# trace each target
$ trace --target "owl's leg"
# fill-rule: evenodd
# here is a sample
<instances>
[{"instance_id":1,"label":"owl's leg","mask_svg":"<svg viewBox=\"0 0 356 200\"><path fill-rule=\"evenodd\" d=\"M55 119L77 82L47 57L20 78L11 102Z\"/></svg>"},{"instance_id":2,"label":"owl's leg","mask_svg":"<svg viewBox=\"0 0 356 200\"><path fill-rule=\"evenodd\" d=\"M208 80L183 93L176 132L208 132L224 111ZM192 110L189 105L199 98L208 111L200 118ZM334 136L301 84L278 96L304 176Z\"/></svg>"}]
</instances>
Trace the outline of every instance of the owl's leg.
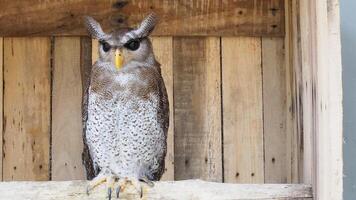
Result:
<instances>
[{"instance_id":1,"label":"owl's leg","mask_svg":"<svg viewBox=\"0 0 356 200\"><path fill-rule=\"evenodd\" d=\"M105 182L106 182L107 191L108 197L109 200L111 200L112 192L113 188L114 190L115 181L116 177L112 175L108 175L100 174L96 177L91 181L90 181L88 186L87 187L87 193L89 196L89 191L93 190L96 187Z\"/></svg>"},{"instance_id":2,"label":"owl's leg","mask_svg":"<svg viewBox=\"0 0 356 200\"><path fill-rule=\"evenodd\" d=\"M154 185L154 183L147 178L146 177L139 179L139 180L147 184L148 186L153 187Z\"/></svg>"},{"instance_id":3,"label":"owl's leg","mask_svg":"<svg viewBox=\"0 0 356 200\"><path fill-rule=\"evenodd\" d=\"M123 191L128 185L129 184L133 186L140 196L141 199L143 196L143 192L146 185L150 187L152 187L154 186L153 182L145 178L143 179L139 179L135 178L125 177L127 178L119 179L118 184L119 185L116 191L116 197L119 198L120 192L124 192Z\"/></svg>"},{"instance_id":4,"label":"owl's leg","mask_svg":"<svg viewBox=\"0 0 356 200\"><path fill-rule=\"evenodd\" d=\"M114 189L115 183L115 179L117 179L113 176L109 176L109 178L108 176L106 180L107 186L107 191L108 199L111 200L112 194L112 190Z\"/></svg>"},{"instance_id":5,"label":"owl's leg","mask_svg":"<svg viewBox=\"0 0 356 200\"><path fill-rule=\"evenodd\" d=\"M86 189L87 196L88 194L89 196L89 191L93 190L96 187L105 182L106 182L106 178L107 180L106 176L102 175L104 174L99 174L99 175L94 178L94 179L90 181Z\"/></svg>"}]
</instances>

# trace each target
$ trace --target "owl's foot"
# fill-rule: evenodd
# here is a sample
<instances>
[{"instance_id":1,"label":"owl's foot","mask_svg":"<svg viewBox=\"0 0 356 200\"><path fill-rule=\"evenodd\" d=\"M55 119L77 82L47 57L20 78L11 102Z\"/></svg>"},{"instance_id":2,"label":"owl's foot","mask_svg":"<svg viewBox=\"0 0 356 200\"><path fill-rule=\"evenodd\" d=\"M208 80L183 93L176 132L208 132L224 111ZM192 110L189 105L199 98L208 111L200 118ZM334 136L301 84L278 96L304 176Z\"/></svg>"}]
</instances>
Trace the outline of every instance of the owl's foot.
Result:
<instances>
[{"instance_id":1,"label":"owl's foot","mask_svg":"<svg viewBox=\"0 0 356 200\"><path fill-rule=\"evenodd\" d=\"M107 177L106 183L107 181L107 191L108 199L111 200L112 195L112 191L113 191L115 186L115 182L116 178L112 176L108 177Z\"/></svg>"},{"instance_id":2,"label":"owl's foot","mask_svg":"<svg viewBox=\"0 0 356 200\"><path fill-rule=\"evenodd\" d=\"M106 181L107 178L104 176L99 176L95 177L93 180L92 179L89 183L86 189L87 196L88 194L89 196L89 192Z\"/></svg>"},{"instance_id":3,"label":"owl's foot","mask_svg":"<svg viewBox=\"0 0 356 200\"><path fill-rule=\"evenodd\" d=\"M119 198L120 192L123 192L125 188L129 187L129 185L132 185L135 189L141 198L143 197L144 189L146 186L153 187L153 182L145 178L145 179L127 178L123 178L125 179L119 179L118 184L119 185L117 189L116 190L116 197Z\"/></svg>"},{"instance_id":4,"label":"owl's foot","mask_svg":"<svg viewBox=\"0 0 356 200\"><path fill-rule=\"evenodd\" d=\"M154 185L154 183L148 179L146 178L142 178L139 180L147 184L148 186L153 187Z\"/></svg>"},{"instance_id":5,"label":"owl's foot","mask_svg":"<svg viewBox=\"0 0 356 200\"><path fill-rule=\"evenodd\" d=\"M112 194L113 188L114 190L115 181L115 177L113 176L99 176L90 181L88 186L87 187L87 195L89 195L89 191L93 190L96 187L105 182L106 182L107 190L108 199L111 200Z\"/></svg>"}]
</instances>

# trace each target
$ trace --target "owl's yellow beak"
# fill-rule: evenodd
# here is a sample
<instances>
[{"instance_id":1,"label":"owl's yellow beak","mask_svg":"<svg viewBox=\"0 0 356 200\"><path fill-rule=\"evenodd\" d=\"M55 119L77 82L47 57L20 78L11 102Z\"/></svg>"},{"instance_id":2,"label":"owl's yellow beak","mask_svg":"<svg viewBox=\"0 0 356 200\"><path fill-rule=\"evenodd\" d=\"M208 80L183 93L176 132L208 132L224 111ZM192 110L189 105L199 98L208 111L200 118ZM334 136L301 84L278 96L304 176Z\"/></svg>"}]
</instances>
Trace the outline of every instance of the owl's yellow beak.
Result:
<instances>
[{"instance_id":1,"label":"owl's yellow beak","mask_svg":"<svg viewBox=\"0 0 356 200\"><path fill-rule=\"evenodd\" d=\"M120 70L122 67L124 59L123 58L122 52L118 49L116 49L115 54L115 66L117 70Z\"/></svg>"}]
</instances>

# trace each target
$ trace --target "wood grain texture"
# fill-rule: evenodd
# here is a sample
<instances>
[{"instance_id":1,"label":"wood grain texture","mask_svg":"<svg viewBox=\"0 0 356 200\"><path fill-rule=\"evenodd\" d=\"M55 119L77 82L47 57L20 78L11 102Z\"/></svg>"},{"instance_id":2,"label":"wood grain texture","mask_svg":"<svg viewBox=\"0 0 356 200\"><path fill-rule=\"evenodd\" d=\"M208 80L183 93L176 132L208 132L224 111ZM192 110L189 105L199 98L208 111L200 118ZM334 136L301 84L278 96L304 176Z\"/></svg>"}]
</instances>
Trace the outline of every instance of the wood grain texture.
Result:
<instances>
[{"instance_id":1,"label":"wood grain texture","mask_svg":"<svg viewBox=\"0 0 356 200\"><path fill-rule=\"evenodd\" d=\"M163 175L162 180L174 180L174 109L173 104L174 106L173 91L173 37L151 37L154 53L156 58L161 65L161 70L162 74L168 94L170 114L169 117L169 125L167 141L167 153L165 161L165 172Z\"/></svg>"},{"instance_id":2,"label":"wood grain texture","mask_svg":"<svg viewBox=\"0 0 356 200\"><path fill-rule=\"evenodd\" d=\"M199 180L183 180L185 181L165 182L155 182L155 186L150 188L145 187L143 194L144 199L160 200L164 199L175 200L184 200L188 199L203 200L225 200L227 199L242 200L252 199L257 200L264 200L268 199L273 200L294 200L307 199L311 200L312 196L312 189L310 185L306 185L300 184L296 185L286 184L232 184L208 182ZM88 183L84 181L53 181L51 182L6 182L0 183L0 199L6 199L19 200L28 199L45 200L49 199L54 200L78 200L85 199L90 200L107 199L107 191L103 183L88 196L85 191ZM120 192L120 199L139 199L136 189L127 184L124 191ZM19 189L23 192L18 193Z\"/></svg>"},{"instance_id":3,"label":"wood grain texture","mask_svg":"<svg viewBox=\"0 0 356 200\"><path fill-rule=\"evenodd\" d=\"M263 123L264 135L265 183L287 183L287 178L289 174L287 164L290 160L287 160L287 145L289 145L289 141L287 141L286 129L287 109L286 74L284 57L284 42L283 38L262 38L262 52L263 86Z\"/></svg>"},{"instance_id":4,"label":"wood grain texture","mask_svg":"<svg viewBox=\"0 0 356 200\"><path fill-rule=\"evenodd\" d=\"M80 37L56 37L54 43L54 58L53 79L52 102L52 180L69 180L84 179L84 169L82 163L81 154L83 149L82 132L82 110L81 106L82 98L82 85L80 63L81 46Z\"/></svg>"},{"instance_id":5,"label":"wood grain texture","mask_svg":"<svg viewBox=\"0 0 356 200\"><path fill-rule=\"evenodd\" d=\"M174 72L174 112L175 116L174 120L175 130L174 140L175 144L174 148L175 164L175 180L194 178L201 178L207 180L222 181L222 169L221 128L221 122L220 61L220 39L216 37L194 37L186 38L174 38L173 47L174 58L173 62Z\"/></svg>"},{"instance_id":6,"label":"wood grain texture","mask_svg":"<svg viewBox=\"0 0 356 200\"><path fill-rule=\"evenodd\" d=\"M0 132L1 130L0 139L0 156L1 154L0 163L0 181L1 181L3 176L2 169L3 163L2 165L3 153L3 115L3 39L4 38L0 37L0 114Z\"/></svg>"},{"instance_id":7,"label":"wood grain texture","mask_svg":"<svg viewBox=\"0 0 356 200\"><path fill-rule=\"evenodd\" d=\"M163 36L214 35L239 35L258 36L265 35L284 36L284 0L259 0L255 1L237 0L215 1L189 1L181 0L177 1L159 0L150 1L140 0L133 1L89 0L55 1L48 1L34 0L22 1L2 0L0 3L0 36L50 35L87 35L83 23L83 16L88 15L92 15L102 23L105 30L111 29L116 26L121 26L134 25L141 21L144 16L153 11L162 19L153 34Z\"/></svg>"},{"instance_id":8,"label":"wood grain texture","mask_svg":"<svg viewBox=\"0 0 356 200\"><path fill-rule=\"evenodd\" d=\"M287 102L287 108L286 131L288 144L287 145L287 153L288 183L298 183L302 182L311 184L311 177L312 169L310 168L313 144L311 144L310 136L312 136L313 110L311 102L312 100L312 84L303 81L308 79L302 74L308 74L311 69L308 65L302 64L303 61L306 57L302 59L300 47L300 34L300 27L299 0L286 0L285 4L286 20L285 54L286 58L286 80Z\"/></svg>"},{"instance_id":9,"label":"wood grain texture","mask_svg":"<svg viewBox=\"0 0 356 200\"><path fill-rule=\"evenodd\" d=\"M4 82L5 86L4 93L4 147L3 168L4 180L49 180L49 162L50 117L50 98L51 94L50 87L50 38L42 37L44 38L4 38Z\"/></svg>"},{"instance_id":10,"label":"wood grain texture","mask_svg":"<svg viewBox=\"0 0 356 200\"><path fill-rule=\"evenodd\" d=\"M313 173L311 179L314 187L315 199L320 200L341 200L343 188L343 167L342 146L343 142L342 131L342 74L341 55L340 32L339 0L335 0L321 1L322 0L310 1L300 0L301 25L300 29L302 41L301 46L302 56L307 56L305 61L303 57L303 63L310 67L312 70L308 77L311 81L312 85L308 86L313 88L311 101L313 110L313 132L314 138L312 138L314 160L312 161Z\"/></svg>"},{"instance_id":11,"label":"wood grain texture","mask_svg":"<svg viewBox=\"0 0 356 200\"><path fill-rule=\"evenodd\" d=\"M247 183L264 183L264 166L263 143L262 83L261 58L261 38L239 37L240 38L226 37L222 37L222 78L223 108L223 134L224 162L224 179L226 182Z\"/></svg>"}]
</instances>

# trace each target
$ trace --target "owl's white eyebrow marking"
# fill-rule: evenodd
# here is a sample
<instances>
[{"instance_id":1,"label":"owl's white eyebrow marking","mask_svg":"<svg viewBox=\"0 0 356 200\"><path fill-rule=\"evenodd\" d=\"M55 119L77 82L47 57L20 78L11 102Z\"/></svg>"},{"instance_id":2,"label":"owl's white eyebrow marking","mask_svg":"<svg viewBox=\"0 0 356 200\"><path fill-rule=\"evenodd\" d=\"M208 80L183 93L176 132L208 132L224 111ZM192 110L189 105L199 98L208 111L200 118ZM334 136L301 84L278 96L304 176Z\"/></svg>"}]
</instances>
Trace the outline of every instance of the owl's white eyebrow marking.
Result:
<instances>
[{"instance_id":1,"label":"owl's white eyebrow marking","mask_svg":"<svg viewBox=\"0 0 356 200\"><path fill-rule=\"evenodd\" d=\"M138 39L138 37L133 30L128 32L122 37L121 41L120 41L122 45L126 44L127 42L133 39Z\"/></svg>"}]
</instances>

